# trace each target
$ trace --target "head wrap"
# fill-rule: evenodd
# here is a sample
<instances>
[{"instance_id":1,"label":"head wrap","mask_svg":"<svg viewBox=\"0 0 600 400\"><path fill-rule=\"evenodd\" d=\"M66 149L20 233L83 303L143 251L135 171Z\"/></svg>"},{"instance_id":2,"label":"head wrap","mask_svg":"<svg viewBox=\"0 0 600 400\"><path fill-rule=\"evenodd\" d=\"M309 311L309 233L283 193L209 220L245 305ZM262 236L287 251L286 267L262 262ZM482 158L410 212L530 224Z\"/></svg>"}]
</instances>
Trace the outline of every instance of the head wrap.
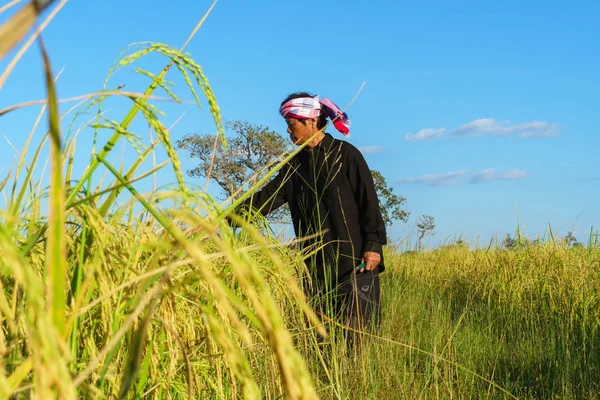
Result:
<instances>
[{"instance_id":1,"label":"head wrap","mask_svg":"<svg viewBox=\"0 0 600 400\"><path fill-rule=\"evenodd\" d=\"M319 100L319 96L313 97L304 97L292 99L283 104L280 109L280 114L285 118L289 118L306 119L315 118L321 115L321 112L325 113L333 122L336 129L345 136L349 136L350 130L350 121L346 113L341 111L341 109L330 100L325 98Z\"/></svg>"}]
</instances>

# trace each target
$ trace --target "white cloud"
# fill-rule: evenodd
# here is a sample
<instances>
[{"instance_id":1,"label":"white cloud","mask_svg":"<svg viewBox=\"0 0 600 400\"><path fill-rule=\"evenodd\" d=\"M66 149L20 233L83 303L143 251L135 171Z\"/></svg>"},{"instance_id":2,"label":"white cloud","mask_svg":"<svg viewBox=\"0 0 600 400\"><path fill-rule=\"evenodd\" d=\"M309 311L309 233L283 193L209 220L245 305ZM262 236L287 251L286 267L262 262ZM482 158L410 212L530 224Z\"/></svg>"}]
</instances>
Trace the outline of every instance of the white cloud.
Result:
<instances>
[{"instance_id":1,"label":"white cloud","mask_svg":"<svg viewBox=\"0 0 600 400\"><path fill-rule=\"evenodd\" d=\"M364 154L372 154L381 152L383 150L383 146L372 145L370 146L360 147L359 150L360 151Z\"/></svg>"},{"instance_id":2,"label":"white cloud","mask_svg":"<svg viewBox=\"0 0 600 400\"><path fill-rule=\"evenodd\" d=\"M536 137L554 137L559 135L560 128L559 124L551 124L544 122L533 122L521 125L522 130L518 135L523 138Z\"/></svg>"},{"instance_id":3,"label":"white cloud","mask_svg":"<svg viewBox=\"0 0 600 400\"><path fill-rule=\"evenodd\" d=\"M497 172L494 168L489 168L474 172L471 176L470 182L475 184L484 182L488 181L503 180L511 180L523 178L527 175L526 171L518 169L511 169L506 172L502 173Z\"/></svg>"},{"instance_id":4,"label":"white cloud","mask_svg":"<svg viewBox=\"0 0 600 400\"><path fill-rule=\"evenodd\" d=\"M405 183L422 184L431 186L452 185L463 183L467 177L470 183L475 184L492 181L503 180L512 180L524 178L527 174L526 171L519 169L511 169L505 172L499 172L493 168L481 169L483 170L471 171L466 169L457 171L452 171L439 174L427 174L420 176L401 178L396 182L401 184Z\"/></svg>"},{"instance_id":5,"label":"white cloud","mask_svg":"<svg viewBox=\"0 0 600 400\"><path fill-rule=\"evenodd\" d=\"M426 128L422 129L416 133L409 133L404 136L405 140L410 141L421 141L428 140L442 136L445 132L447 128Z\"/></svg>"},{"instance_id":6,"label":"white cloud","mask_svg":"<svg viewBox=\"0 0 600 400\"><path fill-rule=\"evenodd\" d=\"M459 171L452 171L441 174L426 174L421 176L415 177L409 177L398 180L398 183L407 183L426 184L431 186L459 184L461 179L461 178L469 172L468 170L461 170Z\"/></svg>"},{"instance_id":7,"label":"white cloud","mask_svg":"<svg viewBox=\"0 0 600 400\"><path fill-rule=\"evenodd\" d=\"M517 135L522 138L537 137L550 137L557 136L559 132L559 125L554 123L535 121L519 124L510 125L510 121L505 121L499 122L491 118L484 118L475 120L461 126L449 133L452 136L474 136L485 135L504 136Z\"/></svg>"}]
</instances>

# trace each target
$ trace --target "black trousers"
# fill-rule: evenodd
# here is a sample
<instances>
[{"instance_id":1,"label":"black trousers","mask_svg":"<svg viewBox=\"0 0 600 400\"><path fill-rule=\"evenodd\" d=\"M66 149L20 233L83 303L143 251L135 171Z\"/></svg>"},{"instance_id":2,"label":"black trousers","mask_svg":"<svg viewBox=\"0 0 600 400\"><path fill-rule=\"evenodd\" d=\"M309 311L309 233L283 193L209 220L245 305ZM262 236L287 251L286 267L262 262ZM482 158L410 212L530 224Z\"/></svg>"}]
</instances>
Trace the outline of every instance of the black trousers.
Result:
<instances>
[{"instance_id":1,"label":"black trousers","mask_svg":"<svg viewBox=\"0 0 600 400\"><path fill-rule=\"evenodd\" d=\"M347 281L338 286L336 303L338 308L338 317L344 318L345 324L351 328L359 330L363 330L378 329L381 318L381 307L380 303L381 295L379 274L376 269L375 271L367 271L354 275Z\"/></svg>"},{"instance_id":2,"label":"black trousers","mask_svg":"<svg viewBox=\"0 0 600 400\"><path fill-rule=\"evenodd\" d=\"M376 268L374 271L366 271L354 274L349 278L333 287L328 281L318 280L311 290L307 293L311 299L317 312L335 320L347 328L346 339L353 341L357 334L364 331L373 332L378 330L381 322L381 296L379 272Z\"/></svg>"}]
</instances>

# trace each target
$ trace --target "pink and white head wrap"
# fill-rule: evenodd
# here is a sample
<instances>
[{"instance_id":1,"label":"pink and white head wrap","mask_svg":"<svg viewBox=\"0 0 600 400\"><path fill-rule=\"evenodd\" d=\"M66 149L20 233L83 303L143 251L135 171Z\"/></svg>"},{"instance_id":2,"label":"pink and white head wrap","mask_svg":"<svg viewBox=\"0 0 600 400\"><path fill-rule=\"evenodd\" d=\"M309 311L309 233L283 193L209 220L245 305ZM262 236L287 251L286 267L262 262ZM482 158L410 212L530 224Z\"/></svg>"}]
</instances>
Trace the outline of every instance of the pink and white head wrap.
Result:
<instances>
[{"instance_id":1,"label":"pink and white head wrap","mask_svg":"<svg viewBox=\"0 0 600 400\"><path fill-rule=\"evenodd\" d=\"M280 109L280 114L285 118L309 119L321 116L321 111L332 120L335 127L339 132L348 137L350 132L350 121L347 116L341 109L330 100L325 98L319 99L318 95L313 97L303 97L292 99L283 104Z\"/></svg>"}]
</instances>

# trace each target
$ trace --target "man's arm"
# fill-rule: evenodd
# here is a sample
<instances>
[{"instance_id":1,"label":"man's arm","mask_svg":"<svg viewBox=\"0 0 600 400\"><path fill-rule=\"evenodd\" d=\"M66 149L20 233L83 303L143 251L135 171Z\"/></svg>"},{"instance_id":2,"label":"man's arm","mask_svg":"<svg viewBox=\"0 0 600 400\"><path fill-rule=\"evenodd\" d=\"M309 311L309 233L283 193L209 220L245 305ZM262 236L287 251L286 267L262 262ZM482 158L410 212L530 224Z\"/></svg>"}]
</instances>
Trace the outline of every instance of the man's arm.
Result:
<instances>
[{"instance_id":1,"label":"man's arm","mask_svg":"<svg viewBox=\"0 0 600 400\"><path fill-rule=\"evenodd\" d=\"M260 212L264 216L265 216L282 206L287 202L286 191L286 177L288 169L289 168L283 167L271 181L260 190L256 192L249 197L236 208L236 213L242 210L252 209Z\"/></svg>"},{"instance_id":2,"label":"man's arm","mask_svg":"<svg viewBox=\"0 0 600 400\"><path fill-rule=\"evenodd\" d=\"M347 176L353 191L358 207L359 215L358 215L363 241L363 259L367 264L366 270L371 270L377 267L381 260L382 250L382 246L387 244L387 235L384 221L379 206L379 202L371 172L364 158L358 149L350 145L346 150L349 154L345 158L348 165L346 167Z\"/></svg>"}]
</instances>

